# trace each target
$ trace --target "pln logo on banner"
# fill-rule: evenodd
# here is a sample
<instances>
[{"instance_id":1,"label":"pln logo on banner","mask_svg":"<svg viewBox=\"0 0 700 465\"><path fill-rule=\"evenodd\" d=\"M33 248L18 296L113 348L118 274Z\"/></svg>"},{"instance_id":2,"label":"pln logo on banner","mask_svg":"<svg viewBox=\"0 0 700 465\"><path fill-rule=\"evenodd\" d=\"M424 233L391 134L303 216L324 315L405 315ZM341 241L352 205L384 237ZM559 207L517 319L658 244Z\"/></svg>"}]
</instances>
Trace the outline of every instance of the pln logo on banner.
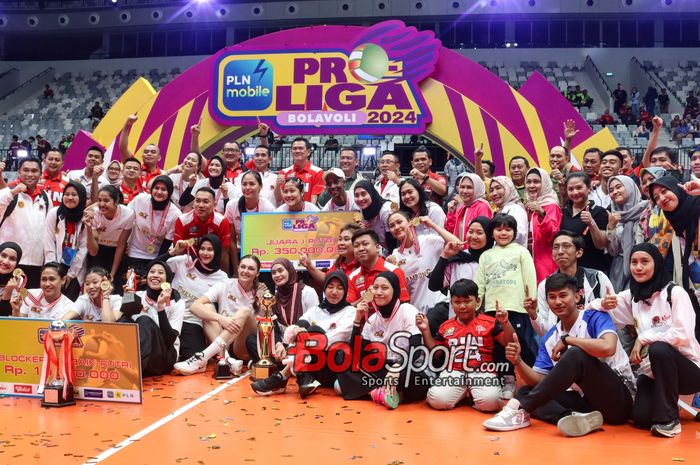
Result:
<instances>
[{"instance_id":1,"label":"pln logo on banner","mask_svg":"<svg viewBox=\"0 0 700 465\"><path fill-rule=\"evenodd\" d=\"M420 31L392 19L358 31L357 35L342 47L332 48L327 47L328 38L313 30L307 30L304 46L288 50L284 45L265 49L242 46L220 52L215 61L209 112L218 123L226 125L254 125L260 120L282 133L297 133L302 130L306 133L326 134L330 131L337 133L386 134L388 129L397 134L421 134L432 118L421 92L419 84L433 73L441 44L430 31Z\"/></svg>"}]
</instances>

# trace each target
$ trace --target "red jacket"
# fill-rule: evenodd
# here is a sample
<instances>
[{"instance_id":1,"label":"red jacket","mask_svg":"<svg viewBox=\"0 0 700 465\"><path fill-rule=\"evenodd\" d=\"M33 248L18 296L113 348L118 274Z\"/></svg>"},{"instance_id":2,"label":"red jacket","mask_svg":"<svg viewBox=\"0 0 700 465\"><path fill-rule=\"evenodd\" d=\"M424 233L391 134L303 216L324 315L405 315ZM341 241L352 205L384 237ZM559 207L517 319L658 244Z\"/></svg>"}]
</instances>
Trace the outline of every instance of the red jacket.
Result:
<instances>
[{"instance_id":1,"label":"red jacket","mask_svg":"<svg viewBox=\"0 0 700 465\"><path fill-rule=\"evenodd\" d=\"M545 214L541 220L538 214L534 213L530 217L532 233L532 253L535 266L538 284L547 277L559 268L552 258L552 249L553 237L559 230L563 214L558 205L552 204L543 206Z\"/></svg>"},{"instance_id":2,"label":"red jacket","mask_svg":"<svg viewBox=\"0 0 700 465\"><path fill-rule=\"evenodd\" d=\"M471 221L480 216L485 216L488 218L493 218L493 212L489 204L481 199L478 199L469 206L461 205L453 212L447 214L445 225L445 229L455 235L462 241L464 241L466 237L466 232ZM462 238L459 234L459 225L463 222L465 222L466 226L462 232ZM468 247L465 243L465 249Z\"/></svg>"}]
</instances>

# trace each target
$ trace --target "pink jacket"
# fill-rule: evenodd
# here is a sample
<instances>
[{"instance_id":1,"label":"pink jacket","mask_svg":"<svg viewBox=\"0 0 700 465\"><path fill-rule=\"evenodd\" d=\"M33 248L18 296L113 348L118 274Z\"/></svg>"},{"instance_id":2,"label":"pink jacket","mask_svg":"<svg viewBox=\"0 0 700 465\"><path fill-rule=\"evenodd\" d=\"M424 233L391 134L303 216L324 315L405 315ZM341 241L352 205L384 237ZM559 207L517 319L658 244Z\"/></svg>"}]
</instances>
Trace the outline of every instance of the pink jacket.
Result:
<instances>
[{"instance_id":1,"label":"pink jacket","mask_svg":"<svg viewBox=\"0 0 700 465\"><path fill-rule=\"evenodd\" d=\"M535 212L531 215L530 219L532 234L532 251L536 272L538 284L547 277L558 269L558 267L552 258L552 246L554 234L559 231L562 218L562 212L558 205L552 204L543 206L546 215L541 219Z\"/></svg>"},{"instance_id":2,"label":"pink jacket","mask_svg":"<svg viewBox=\"0 0 700 465\"><path fill-rule=\"evenodd\" d=\"M448 213L445 222L445 229L451 232L461 240L464 241L466 237L466 232L470 223L476 218L480 216L485 216L488 218L493 218L493 212L487 202L481 199L478 199L469 206L461 205L456 209L456 212ZM463 223L467 225L466 226L463 231L462 238L459 234L459 225Z\"/></svg>"}]
</instances>

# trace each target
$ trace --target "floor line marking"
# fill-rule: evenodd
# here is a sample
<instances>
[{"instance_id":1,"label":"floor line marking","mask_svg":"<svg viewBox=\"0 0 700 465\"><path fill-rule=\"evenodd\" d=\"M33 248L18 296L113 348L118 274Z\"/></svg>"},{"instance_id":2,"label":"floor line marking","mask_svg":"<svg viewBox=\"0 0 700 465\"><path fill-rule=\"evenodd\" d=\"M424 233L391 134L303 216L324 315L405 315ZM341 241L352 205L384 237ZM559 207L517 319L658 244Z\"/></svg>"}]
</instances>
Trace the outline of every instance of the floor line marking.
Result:
<instances>
[{"instance_id":1,"label":"floor line marking","mask_svg":"<svg viewBox=\"0 0 700 465\"><path fill-rule=\"evenodd\" d=\"M103 461L132 444L196 406L216 395L227 388L248 377L249 373L242 376L228 381L208 393L203 395L187 404L174 411L143 429L134 434L107 450L92 458L83 463L82 465L94 465Z\"/></svg>"}]
</instances>

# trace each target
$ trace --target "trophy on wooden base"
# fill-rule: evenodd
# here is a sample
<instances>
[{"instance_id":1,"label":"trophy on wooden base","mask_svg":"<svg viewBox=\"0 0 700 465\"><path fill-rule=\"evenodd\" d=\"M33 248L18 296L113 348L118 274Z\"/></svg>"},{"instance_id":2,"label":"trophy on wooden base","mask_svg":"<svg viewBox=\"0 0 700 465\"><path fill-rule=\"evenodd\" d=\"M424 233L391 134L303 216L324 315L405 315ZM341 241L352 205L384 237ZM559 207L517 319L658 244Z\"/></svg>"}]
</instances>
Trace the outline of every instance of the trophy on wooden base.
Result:
<instances>
[{"instance_id":1,"label":"trophy on wooden base","mask_svg":"<svg viewBox=\"0 0 700 465\"><path fill-rule=\"evenodd\" d=\"M272 361L272 355L274 351L274 326L273 322L275 318L272 312L272 308L276 301L274 297L268 290L262 296L260 302L263 308L262 315L257 317L258 323L258 329L257 334L258 338L259 360L253 364L251 371L251 380L257 380L266 379L279 370L279 366Z\"/></svg>"},{"instance_id":2,"label":"trophy on wooden base","mask_svg":"<svg viewBox=\"0 0 700 465\"><path fill-rule=\"evenodd\" d=\"M44 357L38 393L43 394L42 407L63 407L75 404L74 395L74 387L76 379L72 347L73 341L73 335L62 319L52 322L49 326L49 330L44 336Z\"/></svg>"},{"instance_id":3,"label":"trophy on wooden base","mask_svg":"<svg viewBox=\"0 0 700 465\"><path fill-rule=\"evenodd\" d=\"M141 313L143 308L141 297L136 294L136 274L133 268L130 268L127 273L126 283L124 287L124 294L123 296L120 310L122 314L129 317Z\"/></svg>"}]
</instances>

